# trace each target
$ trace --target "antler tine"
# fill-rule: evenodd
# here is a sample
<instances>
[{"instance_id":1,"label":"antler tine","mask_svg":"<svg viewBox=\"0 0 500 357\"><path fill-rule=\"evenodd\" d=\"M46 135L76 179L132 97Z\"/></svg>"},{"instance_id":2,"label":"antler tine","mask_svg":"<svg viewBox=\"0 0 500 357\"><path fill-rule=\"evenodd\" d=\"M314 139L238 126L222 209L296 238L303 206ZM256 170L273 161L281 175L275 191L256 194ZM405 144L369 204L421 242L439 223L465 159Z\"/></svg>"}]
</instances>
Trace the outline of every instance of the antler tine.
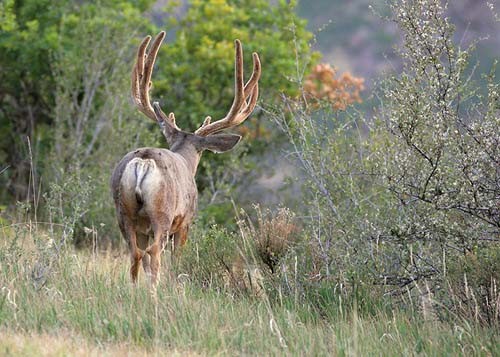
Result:
<instances>
[{"instance_id":1,"label":"antler tine","mask_svg":"<svg viewBox=\"0 0 500 357\"><path fill-rule=\"evenodd\" d=\"M252 55L253 61L253 69L251 77L245 85L244 92L245 90L245 99L250 94L254 86L257 84L261 74L261 65L260 60L258 54L254 52Z\"/></svg>"},{"instance_id":2,"label":"antler tine","mask_svg":"<svg viewBox=\"0 0 500 357\"><path fill-rule=\"evenodd\" d=\"M245 100L244 91L243 66L243 59L242 46L240 40L235 40L235 96L230 110L227 115L228 119L234 117L239 111Z\"/></svg>"},{"instance_id":3,"label":"antler tine","mask_svg":"<svg viewBox=\"0 0 500 357\"><path fill-rule=\"evenodd\" d=\"M241 120L237 125L246 119L253 111L257 102L259 92L258 85L258 80L260 79L261 71L261 66L259 57L257 53L253 53L253 62L254 66L252 74L249 80L245 86L245 98L249 96L249 101L244 109L240 112Z\"/></svg>"},{"instance_id":4,"label":"antler tine","mask_svg":"<svg viewBox=\"0 0 500 357\"><path fill-rule=\"evenodd\" d=\"M142 75L144 66L144 61L146 49L151 39L151 36L146 36L141 43L138 49L136 61L133 67L132 74L132 85L131 90L134 103L138 106L139 110L145 114L149 117L148 113L143 111L143 104L141 99L140 88L140 79Z\"/></svg>"},{"instance_id":5,"label":"antler tine","mask_svg":"<svg viewBox=\"0 0 500 357\"><path fill-rule=\"evenodd\" d=\"M258 86L258 82L253 88L251 93L249 102L244 109L240 112L240 116L243 118L238 124L245 120L253 111L256 105L258 97L259 91Z\"/></svg>"},{"instance_id":6,"label":"antler tine","mask_svg":"<svg viewBox=\"0 0 500 357\"><path fill-rule=\"evenodd\" d=\"M142 78L142 82L141 84L143 88L149 90L151 79L152 73L157 55L161 44L166 35L165 31L161 31L155 38L146 59L144 66L144 73ZM145 91L146 95L149 91Z\"/></svg>"},{"instance_id":7,"label":"antler tine","mask_svg":"<svg viewBox=\"0 0 500 357\"><path fill-rule=\"evenodd\" d=\"M160 46L165 36L165 32L161 31L155 38L150 50L146 55L146 50L151 40L151 36L145 37L138 49L136 63L133 68L132 75L132 95L135 103L140 111L151 119L156 121L156 117L152 106L151 105L149 95L149 90L151 86L151 78L154 65Z\"/></svg>"},{"instance_id":8,"label":"antler tine","mask_svg":"<svg viewBox=\"0 0 500 357\"><path fill-rule=\"evenodd\" d=\"M255 107L258 96L258 83L261 73L261 66L259 57L257 53L253 53L253 71L251 76L247 83L243 86L243 58L241 42L235 39L235 96L231 107L227 115L223 118L212 123L209 121L205 120L201 127L194 132L198 135L206 136L240 124L249 116ZM247 104L247 98L249 98L249 102Z\"/></svg>"}]
</instances>

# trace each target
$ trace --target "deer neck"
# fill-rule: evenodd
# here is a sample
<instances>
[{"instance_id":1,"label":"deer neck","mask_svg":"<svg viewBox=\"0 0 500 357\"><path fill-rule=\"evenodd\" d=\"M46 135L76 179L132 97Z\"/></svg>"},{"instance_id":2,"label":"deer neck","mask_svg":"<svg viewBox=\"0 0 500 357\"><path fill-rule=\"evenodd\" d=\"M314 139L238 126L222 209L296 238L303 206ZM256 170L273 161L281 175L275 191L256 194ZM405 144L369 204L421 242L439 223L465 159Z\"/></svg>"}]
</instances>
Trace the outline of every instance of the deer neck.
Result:
<instances>
[{"instance_id":1,"label":"deer neck","mask_svg":"<svg viewBox=\"0 0 500 357\"><path fill-rule=\"evenodd\" d=\"M176 153L183 157L189 169L193 176L194 177L196 173L199 162L201 157L201 153L198 152L194 147L188 146L181 146L181 147L174 151Z\"/></svg>"}]
</instances>

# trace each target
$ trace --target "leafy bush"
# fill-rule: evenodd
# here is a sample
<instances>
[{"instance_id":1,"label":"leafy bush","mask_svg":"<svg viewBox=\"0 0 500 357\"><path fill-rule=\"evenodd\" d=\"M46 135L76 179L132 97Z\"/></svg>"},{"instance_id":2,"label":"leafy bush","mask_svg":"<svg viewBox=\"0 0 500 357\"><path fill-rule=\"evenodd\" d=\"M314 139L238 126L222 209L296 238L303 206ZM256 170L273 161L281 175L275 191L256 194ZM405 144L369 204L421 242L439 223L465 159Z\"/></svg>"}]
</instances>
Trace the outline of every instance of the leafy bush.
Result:
<instances>
[{"instance_id":1,"label":"leafy bush","mask_svg":"<svg viewBox=\"0 0 500 357\"><path fill-rule=\"evenodd\" d=\"M498 245L500 219L498 161L500 154L500 115L499 111L500 85L495 78L495 65L482 88L468 80L468 63L474 47L462 49L453 43L453 26L445 15L445 8L438 0L421 0L413 2L396 2L392 4L393 18L403 32L404 42L399 52L404 62L403 73L388 78L383 89L384 107L379 116L381 130L388 134L385 148L377 154L383 184L392 194L399 213L381 236L381 240L407 252L392 276L399 275L402 281L411 282L444 275L444 261L451 261L479 246Z\"/></svg>"},{"instance_id":2,"label":"leafy bush","mask_svg":"<svg viewBox=\"0 0 500 357\"><path fill-rule=\"evenodd\" d=\"M39 164L42 173L51 186L67 186L67 182L73 182L78 186L88 187L90 199L80 203L86 205L78 223L80 229L75 231L75 241L85 244L86 236L82 231L84 227L99 230L99 241L107 243L118 236L109 186L111 171L121 156L135 147L147 144L154 146L159 144L159 133L155 136L150 131L149 122L140 116L128 100L130 85L128 76L135 46L135 38L130 34L136 31L134 27L140 25L144 20L111 22L119 16L115 8L82 7L78 18L69 16L61 25L60 32L61 41L68 42L54 53L55 60L53 65L54 79L56 87L54 95L55 105L53 109L53 127L50 138L51 144L45 155L45 160ZM72 200L67 200L62 215L72 215ZM95 37L94 33L99 33L99 38ZM47 194L51 194L50 187Z\"/></svg>"},{"instance_id":3,"label":"leafy bush","mask_svg":"<svg viewBox=\"0 0 500 357\"><path fill-rule=\"evenodd\" d=\"M40 207L53 222L63 224L75 216L74 205L80 206L79 223L71 225L76 241L83 237L74 227L103 227L101 235L110 238L111 229L116 232L114 215L109 192L109 176L116 159L138 144L144 136L150 136L144 121L135 119L136 114L128 103L129 83L128 75L136 43L135 36L136 30L148 28L147 22L140 13L149 6L147 1L134 4L126 2L110 2L77 4L72 1L46 2L28 1L16 6L8 1L3 9L13 22L3 24L0 45L0 74L1 78L0 101L5 104L0 114L0 128L10 135L0 144L9 167L0 178L14 196L38 205L37 197L45 193L49 201ZM85 188L87 200L78 200L79 196L68 198L78 188ZM57 212L52 212L52 198L64 196L57 205ZM24 153L28 147L25 136L29 138L31 143L29 156ZM157 141L149 137L149 143Z\"/></svg>"},{"instance_id":4,"label":"leafy bush","mask_svg":"<svg viewBox=\"0 0 500 357\"><path fill-rule=\"evenodd\" d=\"M231 293L242 293L260 296L264 293L264 287L280 277L286 255L293 251L293 246L298 240L299 230L294 222L294 216L288 209L281 209L275 213L268 211L262 212L260 208L256 207L257 222L253 223L251 218L244 212L238 223L239 233L231 233L217 225L213 225L208 229L200 228L197 224L190 237L189 242L181 255L179 264L176 270L188 276L190 280L203 286L218 289L223 289Z\"/></svg>"},{"instance_id":5,"label":"leafy bush","mask_svg":"<svg viewBox=\"0 0 500 357\"><path fill-rule=\"evenodd\" d=\"M468 64L473 48L461 49L453 43L453 27L445 15L445 9L439 0L391 1L392 19L403 33L403 45L397 50L405 63L401 74L392 74L383 82L381 95L382 103L373 120L366 120L354 112L334 112L332 108L312 106L292 99L285 99L284 109L274 112L276 121L287 135L291 145L290 154L301 169L305 178L306 209L310 214L308 249L301 258L308 273L320 282L326 281L339 282L354 292L359 285L372 284L381 285L390 296L409 292L422 300L429 299L437 303L435 307L450 306L451 301L445 293L446 264L465 259L472 265L471 253L478 249L477 269L484 270L486 275L460 293L481 295L483 302L475 304L482 316L478 321L490 321L496 313L496 292L485 298L485 291L495 291L497 264L486 270L487 259L478 257L498 248L500 230L498 158L500 154L500 119L499 110L500 86L495 78L495 68L486 76L483 87L468 80ZM459 289L458 281L454 280L453 289Z\"/></svg>"},{"instance_id":6,"label":"leafy bush","mask_svg":"<svg viewBox=\"0 0 500 357\"><path fill-rule=\"evenodd\" d=\"M227 230L214 224L211 228L198 230L197 226L190 235L189 242L183 251L179 261L178 271L188 275L190 280L197 283L201 286L207 288L222 289L225 285L226 277L231 273L233 264L236 260L238 251L236 235L227 232Z\"/></svg>"},{"instance_id":7,"label":"leafy bush","mask_svg":"<svg viewBox=\"0 0 500 357\"><path fill-rule=\"evenodd\" d=\"M194 0L189 2L187 12L179 21L173 19L171 26L177 30L174 41L167 41L160 51L158 62L160 70L155 80L155 90L167 111L176 111L179 124L183 129L192 131L200 126L204 117L210 114L214 119L223 117L229 110L234 94L234 39L239 39L243 42L245 58L250 59L252 52L258 52L261 59L263 69L260 81L261 95L268 102L275 102L281 93L297 93L298 86L289 79L296 77L298 59L303 66L311 63L311 55L313 60L319 57L319 53L311 53L309 42L312 38L312 34L306 30L306 22L295 14L295 1L287 2L282 0L273 5L267 0L250 1L246 0L220 0L198 1ZM247 77L251 72L251 61L247 60L245 66Z\"/></svg>"},{"instance_id":8,"label":"leafy bush","mask_svg":"<svg viewBox=\"0 0 500 357\"><path fill-rule=\"evenodd\" d=\"M307 99L314 101L323 100L330 104L334 110L344 110L349 106L355 103L362 103L360 93L364 88L364 79L353 76L348 72L343 73L337 77L337 70L329 64L321 63L314 66L311 71L307 76L304 82L304 90Z\"/></svg>"},{"instance_id":9,"label":"leafy bush","mask_svg":"<svg viewBox=\"0 0 500 357\"><path fill-rule=\"evenodd\" d=\"M77 3L67 0L52 2L29 1L18 4L10 0L1 4L0 61L0 140L0 157L7 165L1 167L0 183L7 188L0 195L1 202L9 202L14 198L33 202L33 197L56 186L64 187L66 182L78 180L77 186L89 187L91 199L85 202L80 226L98 230L102 240L113 240L118 236L108 186L110 171L121 156L133 147L163 145L158 132L151 133L152 125L129 104L129 73L139 37L157 30L143 14L152 5L152 1L102 1L95 3ZM162 47L154 82L153 97L164 99L164 108L178 112L179 123L184 129L194 130L207 113L219 118L229 110L234 88L233 39L238 37L244 42L246 55L258 50L265 67L260 88L274 88L274 93L263 91L267 99L276 98L281 91L293 92L296 87L288 78L295 70L295 53L309 57L311 53L308 43L312 36L305 28L305 22L294 14L294 5L282 1L274 5L266 1L191 1L185 15L179 22L173 21L169 26L177 32L174 42L168 41ZM210 205L205 215L207 223L227 222L233 207L220 203L254 164L242 158L249 148L242 148L222 158L209 154L200 166L199 189L208 191L200 198L200 208ZM240 129L252 138L269 138L269 131L256 122L255 129ZM71 216L71 204L65 201L64 215ZM27 137L32 145L28 150Z\"/></svg>"},{"instance_id":10,"label":"leafy bush","mask_svg":"<svg viewBox=\"0 0 500 357\"><path fill-rule=\"evenodd\" d=\"M55 133L59 129L56 125L63 124L56 117L71 114L81 109L79 120L65 123L70 125L67 129L78 126L79 132L75 134L77 140L64 148L71 148L71 153L91 151L96 141L94 126L90 123L82 123L81 118L103 122L103 118L98 118L93 111L110 97L109 87L115 85L112 78L106 78L112 71L113 62L128 65L122 61L124 49L133 41L135 31L146 28L147 23L140 13L151 5L153 1L103 1L95 4L85 3L81 4L70 0L46 1L28 1L18 2L8 0L0 4L0 101L2 109L0 113L0 158L8 167L0 178L2 185L7 189L2 191L0 199L5 202L13 197L21 201L32 193L27 185L32 165L37 189L41 176L47 173L41 168L49 151L54 147ZM67 113L61 113L60 100L63 93L69 96L67 100L78 99L77 107ZM31 141L32 155L28 155L27 136ZM102 57L96 52L99 47L101 55L107 50L107 57ZM67 82L61 81L61 74ZM132 49L125 53L134 53ZM58 139L69 139L63 136Z\"/></svg>"}]
</instances>

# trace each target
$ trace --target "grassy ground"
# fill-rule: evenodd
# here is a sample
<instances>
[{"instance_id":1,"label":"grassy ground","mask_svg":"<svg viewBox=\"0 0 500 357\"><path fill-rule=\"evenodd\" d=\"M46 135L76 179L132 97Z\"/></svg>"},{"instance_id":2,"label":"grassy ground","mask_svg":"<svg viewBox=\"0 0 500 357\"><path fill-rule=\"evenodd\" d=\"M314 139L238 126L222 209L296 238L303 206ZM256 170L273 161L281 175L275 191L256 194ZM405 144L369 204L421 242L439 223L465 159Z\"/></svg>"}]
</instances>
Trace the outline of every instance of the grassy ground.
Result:
<instances>
[{"instance_id":1,"label":"grassy ground","mask_svg":"<svg viewBox=\"0 0 500 357\"><path fill-rule=\"evenodd\" d=\"M31 233L20 234L4 228L0 238L0 355L155 355L159 354L186 355L231 355L240 354L263 355L382 355L386 356L415 355L500 355L499 332L478 328L464 322L455 326L439 322L435 319L425 320L408 312L389 310L383 307L367 313L355 308L347 309L332 305L343 303L338 299L327 308L331 313L319 313L312 302L290 300L286 298L251 297L231 294L212 287L203 287L187 279L177 283L164 276L156 292L152 293L142 278L137 287L131 286L128 275L129 261L125 254L95 254L74 251L70 248L61 248L59 253L48 235Z\"/></svg>"}]
</instances>

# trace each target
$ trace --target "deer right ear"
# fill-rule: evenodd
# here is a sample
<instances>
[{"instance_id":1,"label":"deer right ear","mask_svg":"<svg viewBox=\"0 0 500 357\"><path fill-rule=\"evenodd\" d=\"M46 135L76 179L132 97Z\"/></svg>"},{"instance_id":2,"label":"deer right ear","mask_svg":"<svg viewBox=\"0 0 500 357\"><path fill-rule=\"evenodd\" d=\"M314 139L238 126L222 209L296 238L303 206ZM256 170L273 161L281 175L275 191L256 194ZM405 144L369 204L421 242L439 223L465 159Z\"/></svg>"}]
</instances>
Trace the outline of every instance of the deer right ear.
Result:
<instances>
[{"instance_id":1,"label":"deer right ear","mask_svg":"<svg viewBox=\"0 0 500 357\"><path fill-rule=\"evenodd\" d=\"M204 150L209 150L216 153L222 153L231 150L241 139L241 135L229 134L220 134L216 135L211 135L206 137L202 137L201 145L199 149Z\"/></svg>"}]
</instances>

